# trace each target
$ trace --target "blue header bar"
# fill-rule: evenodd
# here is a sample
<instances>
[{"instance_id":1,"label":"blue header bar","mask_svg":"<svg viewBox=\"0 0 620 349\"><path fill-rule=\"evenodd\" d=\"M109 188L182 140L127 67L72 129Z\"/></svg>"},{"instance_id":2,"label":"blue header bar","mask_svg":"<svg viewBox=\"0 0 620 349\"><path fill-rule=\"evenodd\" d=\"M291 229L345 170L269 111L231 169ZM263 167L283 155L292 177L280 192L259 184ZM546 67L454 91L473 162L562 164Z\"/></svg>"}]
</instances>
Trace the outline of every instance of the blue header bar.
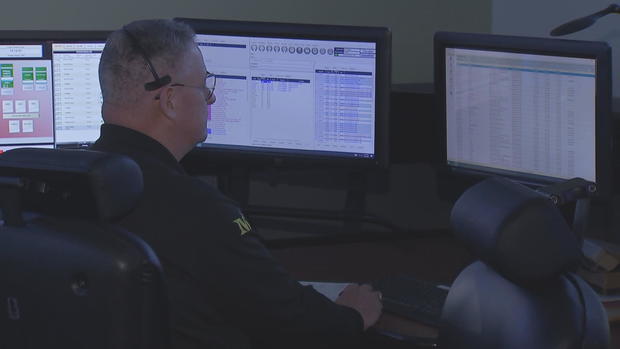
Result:
<instances>
[{"instance_id":1,"label":"blue header bar","mask_svg":"<svg viewBox=\"0 0 620 349\"><path fill-rule=\"evenodd\" d=\"M335 74L360 75L371 76L372 76L372 72L364 72L348 71L328 70L317 70L314 72L318 73Z\"/></svg>"},{"instance_id":2,"label":"blue header bar","mask_svg":"<svg viewBox=\"0 0 620 349\"><path fill-rule=\"evenodd\" d=\"M214 43L198 43L198 46L220 47L229 48L240 48L244 49L248 46L241 44L234 44Z\"/></svg>"},{"instance_id":3,"label":"blue header bar","mask_svg":"<svg viewBox=\"0 0 620 349\"><path fill-rule=\"evenodd\" d=\"M270 82L274 81L275 82L284 82L303 83L310 83L310 80L302 79L291 79L283 78L263 77L252 77L252 80L257 81Z\"/></svg>"},{"instance_id":4,"label":"blue header bar","mask_svg":"<svg viewBox=\"0 0 620 349\"><path fill-rule=\"evenodd\" d=\"M549 74L562 75L574 76L587 77L596 77L595 74L581 73L564 72L560 71L554 71L538 69L517 68L511 67L500 67L483 65L475 64L462 64L460 63L457 65L479 68L493 69L515 71L519 71L528 72Z\"/></svg>"},{"instance_id":5,"label":"blue header bar","mask_svg":"<svg viewBox=\"0 0 620 349\"><path fill-rule=\"evenodd\" d=\"M98 53L102 53L102 50L89 50L85 49L87 50L55 50L54 49L53 54L87 54Z\"/></svg>"},{"instance_id":6,"label":"blue header bar","mask_svg":"<svg viewBox=\"0 0 620 349\"><path fill-rule=\"evenodd\" d=\"M247 80L247 77L245 76L226 75L215 74L217 75L215 75L217 79L234 79L243 80Z\"/></svg>"}]
</instances>

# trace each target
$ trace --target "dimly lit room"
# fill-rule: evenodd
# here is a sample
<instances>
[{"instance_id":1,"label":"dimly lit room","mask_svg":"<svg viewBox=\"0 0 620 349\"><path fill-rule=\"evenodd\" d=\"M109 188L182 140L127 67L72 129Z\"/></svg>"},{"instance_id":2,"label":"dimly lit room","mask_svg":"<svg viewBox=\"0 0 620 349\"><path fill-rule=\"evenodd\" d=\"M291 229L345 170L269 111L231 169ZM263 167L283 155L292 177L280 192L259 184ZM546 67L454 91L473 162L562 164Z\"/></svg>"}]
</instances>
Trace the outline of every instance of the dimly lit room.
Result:
<instances>
[{"instance_id":1,"label":"dimly lit room","mask_svg":"<svg viewBox=\"0 0 620 349\"><path fill-rule=\"evenodd\" d=\"M572 0L372 1L194 0L178 1L61 0L5 3L0 29L0 297L7 308L0 320L0 348L118 349L297 348L604 349L620 347L620 187L619 181L620 89L620 4Z\"/></svg>"}]
</instances>

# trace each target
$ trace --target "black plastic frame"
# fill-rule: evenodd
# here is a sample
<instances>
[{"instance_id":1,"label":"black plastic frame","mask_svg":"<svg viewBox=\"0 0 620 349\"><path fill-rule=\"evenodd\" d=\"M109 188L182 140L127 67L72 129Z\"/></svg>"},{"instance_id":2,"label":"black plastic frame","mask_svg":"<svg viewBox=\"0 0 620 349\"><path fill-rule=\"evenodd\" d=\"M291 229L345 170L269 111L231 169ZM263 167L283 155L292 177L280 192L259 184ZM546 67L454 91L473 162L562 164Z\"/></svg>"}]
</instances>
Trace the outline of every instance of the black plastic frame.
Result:
<instances>
[{"instance_id":1,"label":"black plastic frame","mask_svg":"<svg viewBox=\"0 0 620 349\"><path fill-rule=\"evenodd\" d=\"M50 42L67 40L88 42L92 40L106 40L111 31L96 31L92 30L88 31L70 30L0 30L0 40L29 41L45 41Z\"/></svg>"},{"instance_id":2,"label":"black plastic frame","mask_svg":"<svg viewBox=\"0 0 620 349\"><path fill-rule=\"evenodd\" d=\"M324 40L375 42L377 46L377 54L375 86L376 90L375 122L375 157L371 159L320 154L315 152L293 151L254 148L250 149L227 149L205 146L197 147L183 159L184 165L194 173L223 166L248 167L267 167L298 168L324 166L329 167L388 167L389 138L389 109L391 78L391 30L383 27L365 27L329 25L282 23L180 18L174 18L190 25L199 34L229 35Z\"/></svg>"},{"instance_id":3,"label":"black plastic frame","mask_svg":"<svg viewBox=\"0 0 620 349\"><path fill-rule=\"evenodd\" d=\"M446 122L445 48L454 48L534 54L596 59L595 127L596 147L596 180L598 196L609 197L612 193L613 168L612 163L613 150L612 127L612 106L611 50L610 46L604 42L585 41L485 34L446 32L436 32L434 39L434 65L435 89L439 130L438 144L442 158L439 163L443 164L455 173L485 177L491 175L499 175L512 178L518 181L537 186L542 186L564 180L553 178L544 178L516 172L507 173L491 168L477 170L457 168L447 165Z\"/></svg>"}]
</instances>

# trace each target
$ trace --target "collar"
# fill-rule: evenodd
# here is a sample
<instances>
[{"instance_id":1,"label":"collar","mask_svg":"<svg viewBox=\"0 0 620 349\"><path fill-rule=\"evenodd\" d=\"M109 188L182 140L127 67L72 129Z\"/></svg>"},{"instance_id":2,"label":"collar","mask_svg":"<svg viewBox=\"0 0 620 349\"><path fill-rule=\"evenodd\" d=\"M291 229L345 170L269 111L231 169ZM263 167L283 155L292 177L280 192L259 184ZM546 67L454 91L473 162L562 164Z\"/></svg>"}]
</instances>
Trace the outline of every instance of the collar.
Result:
<instances>
[{"instance_id":1,"label":"collar","mask_svg":"<svg viewBox=\"0 0 620 349\"><path fill-rule=\"evenodd\" d=\"M169 150L156 140L138 131L125 127L117 125L104 123L101 126L99 139L95 142L91 148L95 150L107 151L126 155L139 162L144 159L155 160L163 165L180 173L185 173L183 168Z\"/></svg>"}]
</instances>

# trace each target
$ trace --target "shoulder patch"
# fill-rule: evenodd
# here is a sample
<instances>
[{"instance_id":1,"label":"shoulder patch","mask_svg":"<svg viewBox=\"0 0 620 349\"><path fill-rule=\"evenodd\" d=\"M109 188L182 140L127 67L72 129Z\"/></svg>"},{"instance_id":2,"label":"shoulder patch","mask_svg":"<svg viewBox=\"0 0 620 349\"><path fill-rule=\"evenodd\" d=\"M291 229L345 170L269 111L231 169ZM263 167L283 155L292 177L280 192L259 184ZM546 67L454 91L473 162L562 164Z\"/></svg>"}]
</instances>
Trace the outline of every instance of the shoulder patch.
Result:
<instances>
[{"instance_id":1,"label":"shoulder patch","mask_svg":"<svg viewBox=\"0 0 620 349\"><path fill-rule=\"evenodd\" d=\"M237 224L240 230L240 235L243 235L251 231L251 226L245 217L242 215L241 217L234 220L233 219L233 223Z\"/></svg>"}]
</instances>

